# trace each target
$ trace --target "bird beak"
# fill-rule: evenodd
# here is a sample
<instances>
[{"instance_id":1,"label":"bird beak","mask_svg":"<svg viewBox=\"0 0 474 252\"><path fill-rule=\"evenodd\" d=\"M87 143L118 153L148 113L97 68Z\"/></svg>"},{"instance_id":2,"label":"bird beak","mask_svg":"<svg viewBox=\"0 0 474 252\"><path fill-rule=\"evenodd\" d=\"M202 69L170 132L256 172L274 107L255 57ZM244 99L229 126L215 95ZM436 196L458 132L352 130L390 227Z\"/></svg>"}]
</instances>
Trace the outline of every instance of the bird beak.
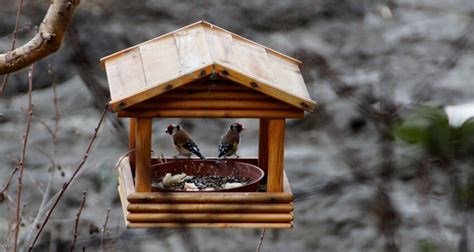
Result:
<instances>
[{"instance_id":1,"label":"bird beak","mask_svg":"<svg viewBox=\"0 0 474 252\"><path fill-rule=\"evenodd\" d=\"M242 131L247 129L243 127L242 126Z\"/></svg>"}]
</instances>

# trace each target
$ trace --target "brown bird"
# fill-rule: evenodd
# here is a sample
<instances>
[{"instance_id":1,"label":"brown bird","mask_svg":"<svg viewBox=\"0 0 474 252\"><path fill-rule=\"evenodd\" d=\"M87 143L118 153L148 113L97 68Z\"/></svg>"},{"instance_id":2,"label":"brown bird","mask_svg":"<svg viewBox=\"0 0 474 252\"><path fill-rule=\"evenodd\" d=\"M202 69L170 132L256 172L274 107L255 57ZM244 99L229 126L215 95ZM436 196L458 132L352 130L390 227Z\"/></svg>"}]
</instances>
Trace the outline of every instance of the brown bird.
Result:
<instances>
[{"instance_id":1,"label":"brown bird","mask_svg":"<svg viewBox=\"0 0 474 252\"><path fill-rule=\"evenodd\" d=\"M222 136L220 142L218 146L219 158L223 158L228 157L234 155L237 157L239 156L236 154L240 140L240 133L245 129L242 125L238 123L233 123L229 128L226 133Z\"/></svg>"},{"instance_id":2,"label":"brown bird","mask_svg":"<svg viewBox=\"0 0 474 252\"><path fill-rule=\"evenodd\" d=\"M171 124L166 128L165 132L169 134L172 138L174 147L179 154L175 157L180 156L187 156L189 159L193 153L203 160L207 159L201 154L199 149L192 138L190 134L186 131L179 125L175 124Z\"/></svg>"}]
</instances>

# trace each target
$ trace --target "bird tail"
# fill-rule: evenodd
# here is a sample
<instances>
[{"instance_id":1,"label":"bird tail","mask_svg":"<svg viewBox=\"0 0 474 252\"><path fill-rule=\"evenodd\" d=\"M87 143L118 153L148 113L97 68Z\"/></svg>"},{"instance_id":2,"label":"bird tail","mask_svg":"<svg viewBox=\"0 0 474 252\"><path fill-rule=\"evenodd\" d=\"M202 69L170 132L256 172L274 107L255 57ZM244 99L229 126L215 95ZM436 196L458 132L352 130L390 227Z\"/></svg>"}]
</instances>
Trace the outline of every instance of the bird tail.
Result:
<instances>
[{"instance_id":1,"label":"bird tail","mask_svg":"<svg viewBox=\"0 0 474 252\"><path fill-rule=\"evenodd\" d=\"M207 159L198 151L196 150L191 151L200 158L200 159L205 160Z\"/></svg>"},{"instance_id":2,"label":"bird tail","mask_svg":"<svg viewBox=\"0 0 474 252\"><path fill-rule=\"evenodd\" d=\"M198 156L200 159L205 160L207 159L200 153L199 149L195 146L191 149L191 152Z\"/></svg>"}]
</instances>

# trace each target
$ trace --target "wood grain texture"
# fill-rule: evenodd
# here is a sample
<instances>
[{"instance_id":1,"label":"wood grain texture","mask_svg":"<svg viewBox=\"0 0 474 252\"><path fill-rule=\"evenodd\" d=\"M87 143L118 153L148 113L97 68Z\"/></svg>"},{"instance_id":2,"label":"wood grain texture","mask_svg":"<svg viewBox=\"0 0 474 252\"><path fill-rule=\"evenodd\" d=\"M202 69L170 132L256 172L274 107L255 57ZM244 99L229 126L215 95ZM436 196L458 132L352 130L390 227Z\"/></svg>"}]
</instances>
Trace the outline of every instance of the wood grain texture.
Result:
<instances>
[{"instance_id":1,"label":"wood grain texture","mask_svg":"<svg viewBox=\"0 0 474 252\"><path fill-rule=\"evenodd\" d=\"M146 193L136 192L128 195L127 200L131 203L290 203L293 199L293 194L285 192L275 193L253 192L245 193L247 192L209 193L202 193L198 192L188 193L184 192L162 193L156 192Z\"/></svg>"},{"instance_id":2,"label":"wood grain texture","mask_svg":"<svg viewBox=\"0 0 474 252\"><path fill-rule=\"evenodd\" d=\"M268 125L268 132L269 136L268 141L268 175L267 192L283 192L283 183L284 161L284 149L285 127L285 119L270 119Z\"/></svg>"},{"instance_id":3,"label":"wood grain texture","mask_svg":"<svg viewBox=\"0 0 474 252\"><path fill-rule=\"evenodd\" d=\"M109 103L112 110L117 111L131 106L135 104L146 100L169 91L175 88L182 86L191 82L198 79L208 76L212 73L213 65L205 66L201 68L186 74L160 84L146 86L141 89L134 92L129 93L128 96L114 99ZM109 79L109 86L112 85Z\"/></svg>"},{"instance_id":4,"label":"wood grain texture","mask_svg":"<svg viewBox=\"0 0 474 252\"><path fill-rule=\"evenodd\" d=\"M129 159L130 165L133 171L135 168L135 155L136 127L136 118L130 118L129 121L129 143L128 147L129 153Z\"/></svg>"},{"instance_id":5,"label":"wood grain texture","mask_svg":"<svg viewBox=\"0 0 474 252\"><path fill-rule=\"evenodd\" d=\"M203 89L184 89L180 90L175 90L165 93L161 95L156 99L151 99L147 101L172 100L271 100L268 96L251 90L225 90Z\"/></svg>"},{"instance_id":6,"label":"wood grain texture","mask_svg":"<svg viewBox=\"0 0 474 252\"><path fill-rule=\"evenodd\" d=\"M122 110L117 113L118 117L146 117L153 118L151 117L170 118L293 118L300 119L304 118L304 110L256 110L258 109L250 110L251 109L243 110L221 110L217 109L187 110L183 109L179 110L175 109L163 110L154 110L150 109L146 110Z\"/></svg>"},{"instance_id":7,"label":"wood grain texture","mask_svg":"<svg viewBox=\"0 0 474 252\"><path fill-rule=\"evenodd\" d=\"M234 91L232 92L241 91L247 91L254 92L254 91L244 86L234 82L225 79L213 80L200 79L189 83L189 84L182 86L170 91L170 92L177 91Z\"/></svg>"},{"instance_id":8,"label":"wood grain texture","mask_svg":"<svg viewBox=\"0 0 474 252\"><path fill-rule=\"evenodd\" d=\"M192 88L196 83L190 83L208 76L213 72L218 72L221 76L245 86L253 89L298 108L308 111L313 111L316 104L310 97L299 69L299 61L213 25L203 22L199 22L106 57L100 60L105 64L112 98L111 107L114 111L121 110L135 104L170 91L188 84Z\"/></svg>"},{"instance_id":9,"label":"wood grain texture","mask_svg":"<svg viewBox=\"0 0 474 252\"><path fill-rule=\"evenodd\" d=\"M135 182L135 187L137 192L151 192L151 144L152 124L152 120L149 118L137 118L136 147L136 159Z\"/></svg>"},{"instance_id":10,"label":"wood grain texture","mask_svg":"<svg viewBox=\"0 0 474 252\"><path fill-rule=\"evenodd\" d=\"M288 213L293 211L293 207L290 203L282 204L265 204L261 203L249 204L238 204L210 203L206 204L198 203L172 204L168 203L148 204L139 203L137 204L129 204L126 210L132 213Z\"/></svg>"},{"instance_id":11,"label":"wood grain texture","mask_svg":"<svg viewBox=\"0 0 474 252\"><path fill-rule=\"evenodd\" d=\"M221 213L217 214L211 213L129 213L127 216L127 220L131 222L245 222L289 222L293 221L293 215L289 213Z\"/></svg>"},{"instance_id":12,"label":"wood grain texture","mask_svg":"<svg viewBox=\"0 0 474 252\"><path fill-rule=\"evenodd\" d=\"M259 110L294 110L292 106L275 100L247 100L243 101L239 100L215 100L210 98L203 100L192 100L174 99L170 99L148 100L134 105L129 109L134 109L138 110L143 109L163 110L196 109L203 110L201 109L241 110L250 110L254 109Z\"/></svg>"},{"instance_id":13,"label":"wood grain texture","mask_svg":"<svg viewBox=\"0 0 474 252\"><path fill-rule=\"evenodd\" d=\"M122 207L122 209L124 217L124 221L127 226L129 222L128 222L127 218L128 212L127 210L128 204L128 203L126 199L126 196L123 189L123 185L120 182L120 178L119 180L119 184L118 188L119 196Z\"/></svg>"},{"instance_id":14,"label":"wood grain texture","mask_svg":"<svg viewBox=\"0 0 474 252\"><path fill-rule=\"evenodd\" d=\"M265 173L265 179L269 178L268 177L268 147L269 129L269 119L265 118L259 120L259 144L258 155L259 153L258 160L258 165Z\"/></svg>"},{"instance_id":15,"label":"wood grain texture","mask_svg":"<svg viewBox=\"0 0 474 252\"><path fill-rule=\"evenodd\" d=\"M218 72L220 77L227 79L259 91L283 102L285 102L298 108L303 109L310 112L315 111L316 103L308 97L292 92L288 89L280 87L283 85L276 85L264 79L255 78L244 73L240 70L236 69L233 65L228 64L224 65L220 64L214 64L214 69Z\"/></svg>"},{"instance_id":16,"label":"wood grain texture","mask_svg":"<svg viewBox=\"0 0 474 252\"><path fill-rule=\"evenodd\" d=\"M181 227L190 228L293 228L293 197L288 180L285 173L283 178L284 186L284 193L134 193L133 179L128 158L124 157L119 164L119 193L125 220L125 225L129 228L177 228ZM243 158L238 160L257 164L257 158ZM158 159L151 159L151 163L158 163Z\"/></svg>"},{"instance_id":17,"label":"wood grain texture","mask_svg":"<svg viewBox=\"0 0 474 252\"><path fill-rule=\"evenodd\" d=\"M250 228L254 229L259 228L259 229L263 228L280 229L288 229L293 227L293 222L283 223L224 223L220 222L212 223L146 223L142 222L142 223L133 222L127 224L127 228Z\"/></svg>"},{"instance_id":18,"label":"wood grain texture","mask_svg":"<svg viewBox=\"0 0 474 252\"><path fill-rule=\"evenodd\" d=\"M121 180L124 187L124 192L127 197L130 193L135 193L135 186L132 173L131 167L129 163L128 157L124 157L118 167L119 175L120 176L122 180Z\"/></svg>"},{"instance_id":19,"label":"wood grain texture","mask_svg":"<svg viewBox=\"0 0 474 252\"><path fill-rule=\"evenodd\" d=\"M131 94L136 93L146 88L147 86L140 53L138 49L136 49L129 52L129 54L112 59L106 62L106 71L112 100L116 100L121 99L127 97Z\"/></svg>"}]
</instances>

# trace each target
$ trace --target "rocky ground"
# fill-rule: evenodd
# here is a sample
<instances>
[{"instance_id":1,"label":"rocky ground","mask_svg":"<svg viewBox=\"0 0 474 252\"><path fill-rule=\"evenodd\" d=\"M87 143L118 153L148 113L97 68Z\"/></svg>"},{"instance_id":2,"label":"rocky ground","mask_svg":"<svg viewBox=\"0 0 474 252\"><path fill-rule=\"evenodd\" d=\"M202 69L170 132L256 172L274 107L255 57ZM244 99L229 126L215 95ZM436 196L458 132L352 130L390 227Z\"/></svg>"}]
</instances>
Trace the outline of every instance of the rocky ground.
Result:
<instances>
[{"instance_id":1,"label":"rocky ground","mask_svg":"<svg viewBox=\"0 0 474 252\"><path fill-rule=\"evenodd\" d=\"M332 66L340 80L349 85L355 97L378 107L377 97L392 99L395 104L408 104L419 94L432 104L445 105L468 102L473 100L474 39L472 35L474 4L471 0L445 1L440 0L354 1L305 0L293 1L141 1L83 0L74 20L75 40L66 39L64 47L57 53L38 64L35 73L34 114L26 160L24 194L26 225L30 223L40 202L51 164L44 152L55 153L54 158L62 168L54 173L53 191L58 190L80 161L100 116L103 94L99 92L106 87L106 78L98 63L101 57L201 19L210 21L222 27L304 61L303 72L312 97L321 104L321 111L308 115L304 121L289 121L285 157L287 172L294 191L303 196L295 204L295 228L289 230L267 231L261 251L383 251L384 244L373 209L376 187L370 183L358 183L325 193L313 193L329 181L352 180L353 176L340 148L348 149L361 158L362 166L374 170L382 159L374 126L358 112L352 101L337 95L331 87L331 81L321 73L321 56ZM83 191L87 190L87 203L82 215L77 247L99 248L100 234L96 231L104 222L107 208L111 209L106 247L113 251L198 251L254 251L261 233L257 230L169 230L125 230L117 190L117 174L114 169L115 162L127 150L127 137L110 116L101 129L88 161L52 217L45 236L40 241L43 250L60 251L70 242L75 214L79 207ZM435 173L433 189L429 194L420 194L415 180L410 178L411 163L400 157L397 161L396 179L390 185L392 201L399 213L399 226L395 237L401 251L457 251L465 218L453 211L449 204L447 182ZM27 98L25 94L27 73L23 71L11 76L6 92L0 99L0 175L0 186L5 183L20 154L20 144L25 125ZM189 128L204 153L213 154L219 136L229 121L203 119L199 120L155 120L153 143L155 153L173 154L169 139L161 130L172 121L178 121ZM27 1L24 7L18 44L22 44L32 34L33 26L38 23L47 7L47 1L33 2ZM0 50L5 52L11 45L11 32L14 26L17 1L5 0L0 9ZM249 130L244 133L240 156L256 155L258 126L256 120L240 120ZM60 114L56 148L44 124L54 127L55 121L52 82L57 83ZM12 214L5 201L0 206L0 238L4 237ZM443 62L453 57L456 64L444 66ZM48 63L54 71L48 75ZM334 138L334 128L338 129Z\"/></svg>"}]
</instances>

